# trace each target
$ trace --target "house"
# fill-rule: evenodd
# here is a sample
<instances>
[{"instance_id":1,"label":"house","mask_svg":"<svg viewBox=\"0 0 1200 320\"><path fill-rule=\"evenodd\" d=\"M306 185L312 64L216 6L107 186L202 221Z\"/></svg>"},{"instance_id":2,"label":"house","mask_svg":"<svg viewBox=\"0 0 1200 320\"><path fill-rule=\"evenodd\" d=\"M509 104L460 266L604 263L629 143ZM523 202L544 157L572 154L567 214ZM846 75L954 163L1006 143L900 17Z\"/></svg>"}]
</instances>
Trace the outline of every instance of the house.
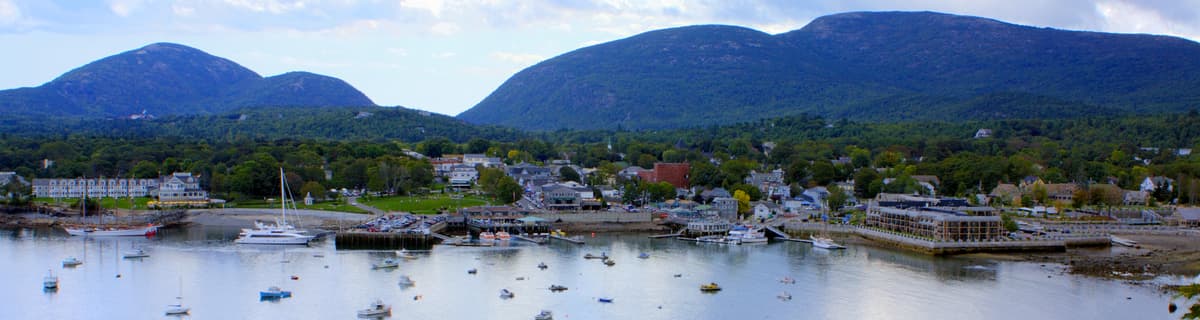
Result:
<instances>
[{"instance_id":1,"label":"house","mask_svg":"<svg viewBox=\"0 0 1200 320\"><path fill-rule=\"evenodd\" d=\"M753 213L755 219L766 219L774 217L775 215L779 213L779 206L771 202L760 201L753 204Z\"/></svg>"},{"instance_id":2,"label":"house","mask_svg":"<svg viewBox=\"0 0 1200 320\"><path fill-rule=\"evenodd\" d=\"M644 181L655 183L660 182L667 182L678 188L687 188L689 185L689 180L690 163L654 163L654 169L650 170L641 171L636 174Z\"/></svg>"},{"instance_id":3,"label":"house","mask_svg":"<svg viewBox=\"0 0 1200 320\"><path fill-rule=\"evenodd\" d=\"M452 188L471 188L476 181L478 180L479 174L475 167L467 164L457 164L459 165L454 165L449 173L449 183Z\"/></svg>"},{"instance_id":4,"label":"house","mask_svg":"<svg viewBox=\"0 0 1200 320\"><path fill-rule=\"evenodd\" d=\"M24 177L22 177L15 172L8 171L10 172L0 172L0 186L5 186L9 183L15 180L18 183L25 185L31 185Z\"/></svg>"},{"instance_id":5,"label":"house","mask_svg":"<svg viewBox=\"0 0 1200 320\"><path fill-rule=\"evenodd\" d=\"M931 175L913 175L910 177L917 181L919 185L920 185L929 191L928 194L932 195L936 195L936 188L940 185L940 181L937 176Z\"/></svg>"},{"instance_id":6,"label":"house","mask_svg":"<svg viewBox=\"0 0 1200 320\"><path fill-rule=\"evenodd\" d=\"M1166 187L1168 191L1173 191L1173 179L1168 178L1160 176L1151 176L1145 178L1139 186L1139 190L1148 192L1152 193L1160 187Z\"/></svg>"},{"instance_id":7,"label":"house","mask_svg":"<svg viewBox=\"0 0 1200 320\"><path fill-rule=\"evenodd\" d=\"M711 189L701 192L701 196L705 202L710 202L717 198L730 198L733 196L730 192L723 188L718 187L718 188Z\"/></svg>"},{"instance_id":8,"label":"house","mask_svg":"<svg viewBox=\"0 0 1200 320\"><path fill-rule=\"evenodd\" d=\"M1128 205L1146 205L1149 198L1149 192L1145 191L1135 190L1123 190L1123 204Z\"/></svg>"},{"instance_id":9,"label":"house","mask_svg":"<svg viewBox=\"0 0 1200 320\"><path fill-rule=\"evenodd\" d=\"M1178 221L1181 226L1196 227L1200 227L1200 208L1191 207L1193 208L1176 208L1176 216L1178 217Z\"/></svg>"},{"instance_id":10,"label":"house","mask_svg":"<svg viewBox=\"0 0 1200 320\"><path fill-rule=\"evenodd\" d=\"M824 207L823 203L830 193L827 188L818 186L806 189L803 193L803 195L811 199L814 207L818 208L822 208Z\"/></svg>"},{"instance_id":11,"label":"house","mask_svg":"<svg viewBox=\"0 0 1200 320\"><path fill-rule=\"evenodd\" d=\"M973 138L976 139L988 138L992 137L993 133L991 129L981 128L975 134Z\"/></svg>"},{"instance_id":12,"label":"house","mask_svg":"<svg viewBox=\"0 0 1200 320\"><path fill-rule=\"evenodd\" d=\"M171 206L178 205L206 205L208 201L208 192L200 188L199 183L199 178L191 173L183 172L176 172L161 179L157 193L159 205Z\"/></svg>"},{"instance_id":13,"label":"house","mask_svg":"<svg viewBox=\"0 0 1200 320\"><path fill-rule=\"evenodd\" d=\"M567 185L559 184L551 184L541 187L541 198L544 208L551 210L579 210L582 206L583 198L578 190Z\"/></svg>"},{"instance_id":14,"label":"house","mask_svg":"<svg viewBox=\"0 0 1200 320\"><path fill-rule=\"evenodd\" d=\"M623 169L618 172L618 176L627 180L631 180L632 179L637 178L642 171L647 171L643 168L638 166L630 166Z\"/></svg>"},{"instance_id":15,"label":"house","mask_svg":"<svg viewBox=\"0 0 1200 320\"><path fill-rule=\"evenodd\" d=\"M987 195L990 197L996 199L1001 199L1001 202L1011 204L1019 204L1022 193L1016 185L1010 184L1000 183Z\"/></svg>"},{"instance_id":16,"label":"house","mask_svg":"<svg viewBox=\"0 0 1200 320\"><path fill-rule=\"evenodd\" d=\"M718 216L724 219L733 220L737 218L738 212L738 201L731 197L720 197L712 199L711 205L716 211Z\"/></svg>"},{"instance_id":17,"label":"house","mask_svg":"<svg viewBox=\"0 0 1200 320\"><path fill-rule=\"evenodd\" d=\"M157 195L160 179L114 179L96 178L92 179L77 178L73 179L34 179L32 186L32 192L35 197L55 198L76 198L89 197L93 198L118 197L147 197Z\"/></svg>"},{"instance_id":18,"label":"house","mask_svg":"<svg viewBox=\"0 0 1200 320\"><path fill-rule=\"evenodd\" d=\"M462 160L458 158L446 157L432 158L430 162L434 169L435 176L441 177L448 176L452 170L453 166L457 165L462 164Z\"/></svg>"},{"instance_id":19,"label":"house","mask_svg":"<svg viewBox=\"0 0 1200 320\"><path fill-rule=\"evenodd\" d=\"M496 157L488 157L483 154L464 154L462 159L463 163L468 165L475 166L481 165L485 167L498 167L502 165L500 158Z\"/></svg>"}]
</instances>

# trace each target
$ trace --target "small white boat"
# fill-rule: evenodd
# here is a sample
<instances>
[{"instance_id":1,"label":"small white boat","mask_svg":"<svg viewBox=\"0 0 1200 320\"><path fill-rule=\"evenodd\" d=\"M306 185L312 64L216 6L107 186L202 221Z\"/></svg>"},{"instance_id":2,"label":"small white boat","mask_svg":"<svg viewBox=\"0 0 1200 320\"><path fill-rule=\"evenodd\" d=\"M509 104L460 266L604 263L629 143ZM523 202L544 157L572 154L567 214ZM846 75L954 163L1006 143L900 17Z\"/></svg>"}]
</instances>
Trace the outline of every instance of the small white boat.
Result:
<instances>
[{"instance_id":1,"label":"small white boat","mask_svg":"<svg viewBox=\"0 0 1200 320\"><path fill-rule=\"evenodd\" d=\"M787 301L792 299L792 297L789 293L785 292L781 292L777 297L778 298L781 300Z\"/></svg>"},{"instance_id":2,"label":"small white boat","mask_svg":"<svg viewBox=\"0 0 1200 320\"><path fill-rule=\"evenodd\" d=\"M141 248L137 248L127 252L123 255L123 258L128 259L132 259L145 258L150 256L149 254L142 249Z\"/></svg>"},{"instance_id":3,"label":"small white boat","mask_svg":"<svg viewBox=\"0 0 1200 320\"><path fill-rule=\"evenodd\" d=\"M381 299L377 299L368 306L368 308L359 310L357 312L358 317L375 317L387 315L390 315L391 310L391 306L386 304L382 303Z\"/></svg>"},{"instance_id":4,"label":"small white boat","mask_svg":"<svg viewBox=\"0 0 1200 320\"><path fill-rule=\"evenodd\" d=\"M377 269L396 268L399 266L398 261L391 259L386 259L381 262L380 262L373 264L373 269Z\"/></svg>"},{"instance_id":5,"label":"small white boat","mask_svg":"<svg viewBox=\"0 0 1200 320\"><path fill-rule=\"evenodd\" d=\"M818 237L813 234L810 238L814 246L818 248L829 249L845 249L845 247L838 244L831 239L823 237Z\"/></svg>"},{"instance_id":6,"label":"small white boat","mask_svg":"<svg viewBox=\"0 0 1200 320\"><path fill-rule=\"evenodd\" d=\"M513 238L512 237L508 232L504 231L499 231L495 233L495 240L500 241L509 241Z\"/></svg>"},{"instance_id":7,"label":"small white boat","mask_svg":"<svg viewBox=\"0 0 1200 320\"><path fill-rule=\"evenodd\" d=\"M603 264L605 264L607 266L611 266L615 265L615 261L614 261L611 259L604 259Z\"/></svg>"},{"instance_id":8,"label":"small white boat","mask_svg":"<svg viewBox=\"0 0 1200 320\"><path fill-rule=\"evenodd\" d=\"M485 231L480 233L479 238L480 242L488 242L488 243L492 242L496 240L496 236L494 233Z\"/></svg>"},{"instance_id":9,"label":"small white boat","mask_svg":"<svg viewBox=\"0 0 1200 320\"><path fill-rule=\"evenodd\" d=\"M406 275L402 275L398 283L401 287L410 287L415 285L415 282L408 276Z\"/></svg>"},{"instance_id":10,"label":"small white boat","mask_svg":"<svg viewBox=\"0 0 1200 320\"><path fill-rule=\"evenodd\" d=\"M540 262L537 267L540 269L547 269L548 267L544 262Z\"/></svg>"},{"instance_id":11,"label":"small white boat","mask_svg":"<svg viewBox=\"0 0 1200 320\"><path fill-rule=\"evenodd\" d=\"M796 282L795 279L794 279L790 277L784 277L780 279L779 282L786 284L793 284Z\"/></svg>"},{"instance_id":12,"label":"small white boat","mask_svg":"<svg viewBox=\"0 0 1200 320\"><path fill-rule=\"evenodd\" d=\"M513 298L514 297L514 293L506 289L501 289L500 292L500 298L505 299Z\"/></svg>"},{"instance_id":13,"label":"small white boat","mask_svg":"<svg viewBox=\"0 0 1200 320\"><path fill-rule=\"evenodd\" d=\"M65 267L74 267L79 265L83 263L82 261L74 257L68 257L62 261L62 266Z\"/></svg>"},{"instance_id":14,"label":"small white boat","mask_svg":"<svg viewBox=\"0 0 1200 320\"><path fill-rule=\"evenodd\" d=\"M539 314L535 316L534 320L552 320L553 318L552 312L548 310L542 310Z\"/></svg>"},{"instance_id":15,"label":"small white boat","mask_svg":"<svg viewBox=\"0 0 1200 320\"><path fill-rule=\"evenodd\" d=\"M401 250L396 251L396 255L401 258L410 260L414 259L417 259L417 256L413 254L405 249L401 249Z\"/></svg>"},{"instance_id":16,"label":"small white boat","mask_svg":"<svg viewBox=\"0 0 1200 320\"><path fill-rule=\"evenodd\" d=\"M53 274L52 270L48 270L48 275L44 277L43 282L44 289L54 290L58 288L59 281L58 277Z\"/></svg>"}]
</instances>

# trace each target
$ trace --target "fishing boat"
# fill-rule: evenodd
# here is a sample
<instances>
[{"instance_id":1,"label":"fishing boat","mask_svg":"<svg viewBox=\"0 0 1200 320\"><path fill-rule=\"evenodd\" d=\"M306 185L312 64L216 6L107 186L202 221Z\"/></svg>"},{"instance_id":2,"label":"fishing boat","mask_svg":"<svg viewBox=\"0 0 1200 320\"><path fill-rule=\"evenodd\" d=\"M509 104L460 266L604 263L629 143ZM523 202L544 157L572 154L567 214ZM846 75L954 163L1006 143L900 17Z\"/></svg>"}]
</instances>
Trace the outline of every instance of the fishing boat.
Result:
<instances>
[{"instance_id":1,"label":"fishing boat","mask_svg":"<svg viewBox=\"0 0 1200 320\"><path fill-rule=\"evenodd\" d=\"M378 269L397 268L399 265L398 261L391 259L386 259L382 261L374 264L373 264L372 268L374 269Z\"/></svg>"},{"instance_id":2,"label":"fishing boat","mask_svg":"<svg viewBox=\"0 0 1200 320\"><path fill-rule=\"evenodd\" d=\"M182 281L180 277L180 285L179 294L176 298L177 302L174 304L169 304L166 309L164 313L167 315L187 315L190 311L190 307L183 306L182 301Z\"/></svg>"},{"instance_id":3,"label":"fishing boat","mask_svg":"<svg viewBox=\"0 0 1200 320\"><path fill-rule=\"evenodd\" d=\"M44 289L53 290L57 290L59 282L59 278L53 274L52 270L48 270L48 274L44 277L43 282Z\"/></svg>"},{"instance_id":4,"label":"fishing boat","mask_svg":"<svg viewBox=\"0 0 1200 320\"><path fill-rule=\"evenodd\" d=\"M548 267L544 262L540 262L537 267L540 269L547 269Z\"/></svg>"},{"instance_id":5,"label":"fishing boat","mask_svg":"<svg viewBox=\"0 0 1200 320\"><path fill-rule=\"evenodd\" d=\"M563 291L568 290L568 287L554 284L549 286L549 290L557 292L558 291Z\"/></svg>"},{"instance_id":6,"label":"fishing boat","mask_svg":"<svg viewBox=\"0 0 1200 320\"><path fill-rule=\"evenodd\" d=\"M534 317L535 320L553 320L553 316L551 311L547 310L542 310L539 314Z\"/></svg>"},{"instance_id":7,"label":"fishing boat","mask_svg":"<svg viewBox=\"0 0 1200 320\"><path fill-rule=\"evenodd\" d=\"M500 241L510 241L512 238L511 234L505 231L499 231L495 233L495 240Z\"/></svg>"},{"instance_id":8,"label":"fishing boat","mask_svg":"<svg viewBox=\"0 0 1200 320\"><path fill-rule=\"evenodd\" d=\"M832 239L824 237L819 237L813 234L810 238L814 246L818 248L828 249L832 250L837 249L845 249L845 247L836 243Z\"/></svg>"},{"instance_id":9,"label":"fishing boat","mask_svg":"<svg viewBox=\"0 0 1200 320\"><path fill-rule=\"evenodd\" d=\"M406 275L402 275L398 283L399 286L404 287L410 287L415 286L415 282L408 276Z\"/></svg>"},{"instance_id":10,"label":"fishing boat","mask_svg":"<svg viewBox=\"0 0 1200 320\"><path fill-rule=\"evenodd\" d=\"M135 249L128 251L124 254L123 253L123 258L128 259L136 259L145 258L151 256L147 252L140 248L135 248Z\"/></svg>"},{"instance_id":11,"label":"fishing boat","mask_svg":"<svg viewBox=\"0 0 1200 320\"><path fill-rule=\"evenodd\" d=\"M516 295L510 291L506 289L501 289L500 292L500 298L505 299L513 298Z\"/></svg>"},{"instance_id":12,"label":"fishing boat","mask_svg":"<svg viewBox=\"0 0 1200 320\"><path fill-rule=\"evenodd\" d=\"M75 267L83 263L84 262L74 257L68 257L62 261L62 265L64 268L71 267Z\"/></svg>"},{"instance_id":13,"label":"fishing boat","mask_svg":"<svg viewBox=\"0 0 1200 320\"><path fill-rule=\"evenodd\" d=\"M286 191L287 187L285 176L282 168L280 168L280 192L281 196L280 200L280 209L281 217L276 221L274 225L270 225L259 222L255 223L256 229L243 229L234 243L243 244L291 245L306 245L315 237L304 234L307 233L302 230L298 230L287 222L286 210L289 202L289 198ZM294 207L294 201L291 202Z\"/></svg>"},{"instance_id":14,"label":"fishing boat","mask_svg":"<svg viewBox=\"0 0 1200 320\"><path fill-rule=\"evenodd\" d=\"M722 290L722 288L715 283L710 283L708 284L702 284L700 287L700 291L705 292L716 292Z\"/></svg>"},{"instance_id":15,"label":"fishing boat","mask_svg":"<svg viewBox=\"0 0 1200 320\"><path fill-rule=\"evenodd\" d=\"M386 315L390 315L391 310L391 306L383 303L381 299L377 299L369 305L366 309L362 309L357 311L357 315L360 317L377 317Z\"/></svg>"},{"instance_id":16,"label":"fishing boat","mask_svg":"<svg viewBox=\"0 0 1200 320\"><path fill-rule=\"evenodd\" d=\"M647 253L643 252L638 255L638 258L643 259L647 259L651 256Z\"/></svg>"},{"instance_id":17,"label":"fishing boat","mask_svg":"<svg viewBox=\"0 0 1200 320\"><path fill-rule=\"evenodd\" d=\"M599 301L597 302L606 303L611 303L615 300L613 298L609 297L601 297L597 299Z\"/></svg>"},{"instance_id":18,"label":"fishing boat","mask_svg":"<svg viewBox=\"0 0 1200 320\"><path fill-rule=\"evenodd\" d=\"M265 300L285 298L289 298L293 295L291 291L283 291L280 287L276 286L271 286L265 291L260 291L260 299Z\"/></svg>"}]
</instances>

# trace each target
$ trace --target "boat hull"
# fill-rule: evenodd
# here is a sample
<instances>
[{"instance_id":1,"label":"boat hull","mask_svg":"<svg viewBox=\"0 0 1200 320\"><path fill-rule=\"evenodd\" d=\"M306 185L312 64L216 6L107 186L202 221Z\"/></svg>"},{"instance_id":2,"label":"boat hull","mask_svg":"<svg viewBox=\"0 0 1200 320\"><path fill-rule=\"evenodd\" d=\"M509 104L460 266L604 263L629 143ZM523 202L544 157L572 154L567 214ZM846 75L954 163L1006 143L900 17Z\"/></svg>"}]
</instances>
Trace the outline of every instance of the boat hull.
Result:
<instances>
[{"instance_id":1,"label":"boat hull","mask_svg":"<svg viewBox=\"0 0 1200 320\"><path fill-rule=\"evenodd\" d=\"M251 236L249 237L244 237L236 239L234 243L243 244L274 245L307 245L313 237L309 236L283 237L257 237Z\"/></svg>"},{"instance_id":2,"label":"boat hull","mask_svg":"<svg viewBox=\"0 0 1200 320\"><path fill-rule=\"evenodd\" d=\"M158 226L153 224L152 226L133 228L110 230L91 228L64 228L71 236L145 236L148 234L156 233Z\"/></svg>"}]
</instances>

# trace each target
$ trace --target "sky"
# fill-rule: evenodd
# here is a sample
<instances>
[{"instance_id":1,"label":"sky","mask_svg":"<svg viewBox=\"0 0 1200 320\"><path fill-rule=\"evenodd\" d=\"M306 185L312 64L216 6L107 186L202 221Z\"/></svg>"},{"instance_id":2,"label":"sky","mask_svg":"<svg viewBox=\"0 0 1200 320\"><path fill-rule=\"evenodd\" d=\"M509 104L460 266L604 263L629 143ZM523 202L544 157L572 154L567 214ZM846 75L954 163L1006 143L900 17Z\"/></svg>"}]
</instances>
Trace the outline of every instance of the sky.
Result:
<instances>
[{"instance_id":1,"label":"sky","mask_svg":"<svg viewBox=\"0 0 1200 320\"><path fill-rule=\"evenodd\" d=\"M819 16L852 11L931 11L986 17L1017 24L1087 31L1164 34L1200 41L1200 0L978 0L964 1L904 0L649 0L403 0L177 0L0 0L0 89L38 86L72 69L101 58L158 42L180 43L232 60L266 77L292 71L307 71L340 78L359 89L377 104L419 109L453 116L472 107L520 70L569 51L658 29L697 24L724 24L748 27L773 34L796 30Z\"/></svg>"}]
</instances>

